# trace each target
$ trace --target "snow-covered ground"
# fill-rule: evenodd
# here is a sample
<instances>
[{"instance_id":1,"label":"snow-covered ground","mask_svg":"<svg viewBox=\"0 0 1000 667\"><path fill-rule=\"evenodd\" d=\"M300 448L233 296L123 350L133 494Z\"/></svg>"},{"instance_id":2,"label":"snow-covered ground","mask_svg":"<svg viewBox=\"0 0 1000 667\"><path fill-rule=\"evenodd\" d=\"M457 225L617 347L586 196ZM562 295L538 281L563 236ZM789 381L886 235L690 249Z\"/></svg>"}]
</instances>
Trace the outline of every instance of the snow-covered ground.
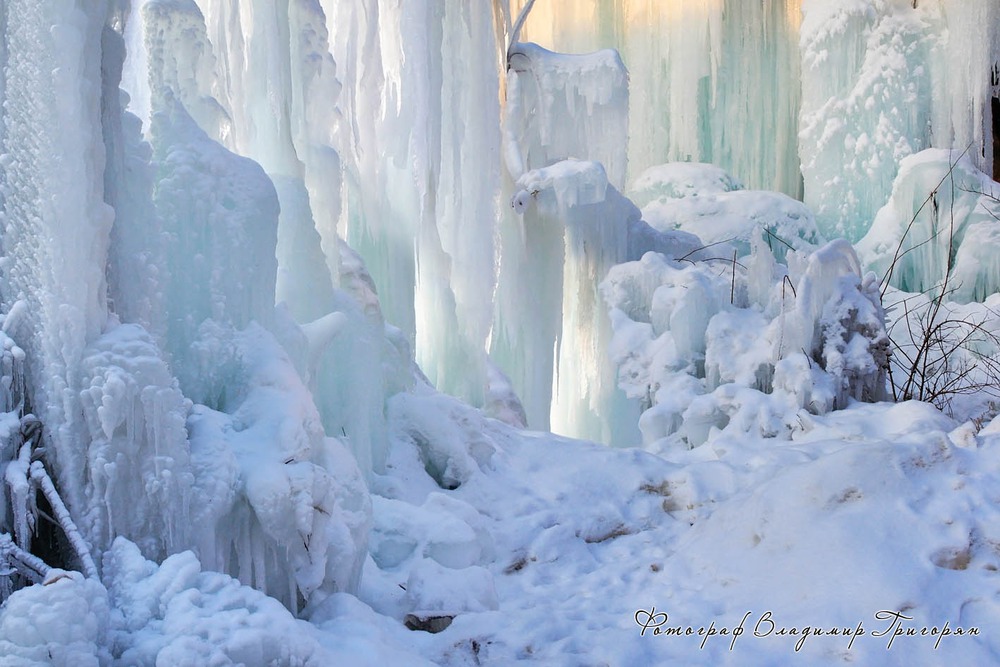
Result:
<instances>
[{"instance_id":1,"label":"snow-covered ground","mask_svg":"<svg viewBox=\"0 0 1000 667\"><path fill-rule=\"evenodd\" d=\"M1000 99L1000 8L993 0L794 0L693 2L288 0L7 0L0 7L0 665L567 665L1000 665L1000 184L993 180L992 98Z\"/></svg>"},{"instance_id":2,"label":"snow-covered ground","mask_svg":"<svg viewBox=\"0 0 1000 667\"><path fill-rule=\"evenodd\" d=\"M513 430L438 394L401 404L386 474L373 480L374 521L368 558L358 596L339 592L317 603L297 622L283 606L223 575L202 571L190 552L172 556L157 568L121 539L104 556L105 589L76 575L19 591L8 601L0 626L4 664L45 663L48 650L57 664L91 664L113 652L124 664L501 665L523 662L544 665L785 664L994 664L1000 655L1000 463L1000 433L994 425L976 434L922 403L858 405L825 417L803 417L802 430L789 442L721 435L699 448L664 457ZM464 471L458 488L445 489L426 471L434 451ZM403 621L408 614L455 617L437 634L408 630ZM420 430L431 414L436 424L452 423L453 434Z\"/></svg>"}]
</instances>

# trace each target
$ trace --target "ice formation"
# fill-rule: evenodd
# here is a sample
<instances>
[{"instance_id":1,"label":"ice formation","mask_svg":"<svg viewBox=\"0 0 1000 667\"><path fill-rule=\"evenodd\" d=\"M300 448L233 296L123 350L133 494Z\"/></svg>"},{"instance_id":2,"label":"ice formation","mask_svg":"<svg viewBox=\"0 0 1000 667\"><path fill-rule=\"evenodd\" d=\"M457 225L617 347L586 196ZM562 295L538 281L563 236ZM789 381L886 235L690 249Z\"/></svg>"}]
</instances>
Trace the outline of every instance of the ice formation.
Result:
<instances>
[{"instance_id":1,"label":"ice formation","mask_svg":"<svg viewBox=\"0 0 1000 667\"><path fill-rule=\"evenodd\" d=\"M206 563L270 594L292 609L337 591L356 589L366 548L371 506L358 460L373 470L370 416L382 414L382 395L361 394L365 402L337 435L351 427L357 458L340 441L326 435L319 412L301 378L314 380L336 337L364 338L358 324L374 317L377 336L361 348L390 348L379 313L367 314L349 291L299 290L317 301L327 316L302 329L274 306L281 281L275 254L298 222L279 221L279 197L296 199L296 185L276 177L278 192L262 166L221 146L234 132L229 111L213 97L215 72L202 11L192 2L149 1L127 17L145 22L145 82L134 90L149 120L147 145L118 87L125 59L125 39L114 32L125 16L106 3L89 9L8 7L12 30L6 39L5 100L17 109L4 115L4 264L5 480L4 527L10 516L19 546L28 546L26 531L40 520L32 498L44 494L91 577L99 573L86 559L109 550L116 536L130 538L147 557L159 560L185 549L195 549ZM56 72L55 84L25 57L34 50L53 61L42 68ZM41 420L41 438L25 436L30 410ZM40 457L54 470L65 508L41 466ZM363 289L348 279L346 288L363 297ZM320 255L322 275L330 281L326 260ZM367 386L382 387L381 373ZM380 355L360 358L375 366ZM396 365L408 372L406 357Z\"/></svg>"},{"instance_id":2,"label":"ice formation","mask_svg":"<svg viewBox=\"0 0 1000 667\"><path fill-rule=\"evenodd\" d=\"M990 254L997 246L997 222L1000 217L1000 186L988 176L977 169L966 152L931 149L906 158L902 161L888 201L876 216L868 233L858 244L862 258L888 283L905 291L919 293L947 291L949 300L961 303L984 300L1000 288L1000 277Z\"/></svg>"},{"instance_id":3,"label":"ice formation","mask_svg":"<svg viewBox=\"0 0 1000 667\"><path fill-rule=\"evenodd\" d=\"M629 68L630 97L628 157L632 176L666 161L699 161L717 163L754 188L780 191L794 197L805 196L826 236L845 235L857 241L888 196L900 158L929 147L970 149L976 164L981 170L993 163L990 99L998 93L992 71L995 66L1000 11L992 0L922 0L918 3L895 0L866 0L846 3L827 0L771 0L761 3L720 0L689 2L562 0L534 5L520 37L572 54L611 47L618 49ZM852 159L844 164L845 149Z\"/></svg>"},{"instance_id":4,"label":"ice formation","mask_svg":"<svg viewBox=\"0 0 1000 667\"><path fill-rule=\"evenodd\" d=\"M874 548L865 602L995 628L997 606L982 596L997 568L995 436L1000 372L997 151L1000 104L1000 10L994 0L703 0L401 1L369 0L9 0L0 6L0 594L0 655L27 664L464 664L529 660L623 664L733 660L719 648L695 655L676 644L628 642L621 626L652 593L699 620L777 601L792 611L809 611L790 582L750 583L771 566L811 582ZM979 664L996 654L996 638L984 636L941 652ZM830 584L813 589L838 623L856 612ZM900 514L919 529L888 541ZM760 643L749 654L771 664L783 659ZM622 592L611 604L578 592ZM609 448L524 427L622 446ZM600 620L584 629L577 606Z\"/></svg>"},{"instance_id":5,"label":"ice formation","mask_svg":"<svg viewBox=\"0 0 1000 667\"><path fill-rule=\"evenodd\" d=\"M806 0L803 4L802 45L802 107L800 143L806 203L814 209L824 233L844 235L856 242L865 233L876 211L886 202L901 159L930 147L966 149L979 169L993 164L992 117L990 109L991 77L1000 31L1000 7L989 1L964 2L930 0L917 3L868 1L846 4ZM834 157L846 152L852 157L846 164Z\"/></svg>"},{"instance_id":6,"label":"ice formation","mask_svg":"<svg viewBox=\"0 0 1000 667\"><path fill-rule=\"evenodd\" d=\"M751 187L783 191L794 196L801 192L797 153L797 119L799 108L799 61L797 43L801 0L771 0L761 3L720 0L697 2L652 2L640 0L612 3L595 0L561 0L536 4L525 23L521 40L537 42L561 52L582 53L605 48L617 48L628 67L630 87L628 161L633 177L652 166L669 161L700 161L716 163L745 180Z\"/></svg>"}]
</instances>

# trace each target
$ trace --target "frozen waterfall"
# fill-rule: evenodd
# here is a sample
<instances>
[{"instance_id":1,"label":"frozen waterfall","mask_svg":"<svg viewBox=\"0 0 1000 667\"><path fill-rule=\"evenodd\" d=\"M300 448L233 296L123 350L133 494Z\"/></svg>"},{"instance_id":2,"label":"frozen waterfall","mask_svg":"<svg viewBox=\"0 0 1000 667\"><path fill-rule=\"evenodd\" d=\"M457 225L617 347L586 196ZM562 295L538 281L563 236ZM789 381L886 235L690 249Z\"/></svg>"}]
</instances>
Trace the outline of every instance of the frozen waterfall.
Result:
<instances>
[{"instance_id":1,"label":"frozen waterfall","mask_svg":"<svg viewBox=\"0 0 1000 667\"><path fill-rule=\"evenodd\" d=\"M374 518L370 491L387 471L391 438L412 443L429 475L444 488L491 464L496 433L480 441L481 412L511 425L624 446L669 441L693 447L733 424L770 436L792 432L795 410L821 414L855 401L885 399L886 317L879 287L926 292L947 276L959 301L976 304L998 291L996 149L1000 142L1000 7L995 0L540 0L530 8L515 0L8 0L0 4L0 317L0 468L3 474L0 530L24 546L31 523L33 461L50 469L86 547L121 571L141 571L190 548L205 569L226 573L298 610L359 587ZM893 268L883 287L871 277ZM432 423L441 409L454 421Z\"/></svg>"}]
</instances>

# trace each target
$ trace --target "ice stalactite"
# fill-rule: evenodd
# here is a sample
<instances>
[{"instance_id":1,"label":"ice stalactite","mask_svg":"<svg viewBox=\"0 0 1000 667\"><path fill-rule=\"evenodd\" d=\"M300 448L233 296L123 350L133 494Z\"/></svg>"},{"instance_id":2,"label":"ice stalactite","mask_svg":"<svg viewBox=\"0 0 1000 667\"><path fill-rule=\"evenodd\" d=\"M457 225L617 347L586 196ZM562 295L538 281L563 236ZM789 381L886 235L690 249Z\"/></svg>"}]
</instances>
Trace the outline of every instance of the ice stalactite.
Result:
<instances>
[{"instance_id":1,"label":"ice stalactite","mask_svg":"<svg viewBox=\"0 0 1000 667\"><path fill-rule=\"evenodd\" d=\"M298 376L320 375L323 350L349 317L341 314L322 320L303 332L286 313L307 316L312 308L337 308L326 264L320 255L321 280L312 291L307 270L280 271L284 232L294 239L300 222L312 224L307 193L301 177L289 176L284 170L300 168L288 135L262 128L247 141L268 157L278 189L258 163L229 151L200 129L173 88L191 84L151 70L152 136L156 174L154 202L166 236L168 344L182 390L197 403L188 419L191 471L189 512L193 518L190 540L207 566L235 575L295 609L318 593L355 589L359 580L367 520L367 494L358 466L339 441L326 438L314 401ZM172 4L153 1L146 5L147 42L178 20ZM199 35L201 12L191 3L182 3L195 29L179 36L171 48L206 53L208 42L185 42ZM305 297L275 314L273 304L283 278ZM271 333L261 326L292 331L285 342L294 356L305 360L298 370ZM367 402L355 410L360 421L381 410L382 397L363 394ZM360 432L358 457L370 471L370 439ZM234 115L233 136L244 130L239 123L253 120ZM267 43L256 44L255 57L265 57ZM284 196L286 217L279 221L279 200ZM162 59L152 58L150 67L163 66ZM378 359L364 358L375 368ZM382 387L378 376L371 386Z\"/></svg>"},{"instance_id":2,"label":"ice stalactite","mask_svg":"<svg viewBox=\"0 0 1000 667\"><path fill-rule=\"evenodd\" d=\"M565 158L586 159L602 163L608 183L619 189L624 187L627 161L629 90L628 73L618 53L612 50L598 51L590 54L572 55L551 52L535 44L520 43L511 46L508 53L507 99L504 122L504 159L508 171L515 180L528 170L543 168Z\"/></svg>"}]
</instances>

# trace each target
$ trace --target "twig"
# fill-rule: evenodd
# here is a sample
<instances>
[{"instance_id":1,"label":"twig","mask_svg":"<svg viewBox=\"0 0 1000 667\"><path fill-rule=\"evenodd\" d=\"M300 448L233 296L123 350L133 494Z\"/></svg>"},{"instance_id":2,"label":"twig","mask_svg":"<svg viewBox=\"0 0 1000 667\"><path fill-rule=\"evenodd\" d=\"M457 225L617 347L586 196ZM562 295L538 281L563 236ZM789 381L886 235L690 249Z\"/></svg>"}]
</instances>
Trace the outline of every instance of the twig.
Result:
<instances>
[{"instance_id":1,"label":"twig","mask_svg":"<svg viewBox=\"0 0 1000 667\"><path fill-rule=\"evenodd\" d=\"M737 252L738 251L734 250L732 262L733 264L732 276L731 291L731 305L734 305L736 275L737 257Z\"/></svg>"},{"instance_id":2,"label":"twig","mask_svg":"<svg viewBox=\"0 0 1000 667\"><path fill-rule=\"evenodd\" d=\"M16 545L8 533L0 533L0 552L8 561L12 561L19 572L34 583L39 583L47 577L52 568L39 558L27 551Z\"/></svg>"},{"instance_id":3,"label":"twig","mask_svg":"<svg viewBox=\"0 0 1000 667\"><path fill-rule=\"evenodd\" d=\"M89 578L97 578L98 574L96 566L88 546L79 531L69 512L55 488L51 478L40 461L34 461L30 467L31 478L42 491L52 508L54 515L76 553L85 576Z\"/></svg>"}]
</instances>

